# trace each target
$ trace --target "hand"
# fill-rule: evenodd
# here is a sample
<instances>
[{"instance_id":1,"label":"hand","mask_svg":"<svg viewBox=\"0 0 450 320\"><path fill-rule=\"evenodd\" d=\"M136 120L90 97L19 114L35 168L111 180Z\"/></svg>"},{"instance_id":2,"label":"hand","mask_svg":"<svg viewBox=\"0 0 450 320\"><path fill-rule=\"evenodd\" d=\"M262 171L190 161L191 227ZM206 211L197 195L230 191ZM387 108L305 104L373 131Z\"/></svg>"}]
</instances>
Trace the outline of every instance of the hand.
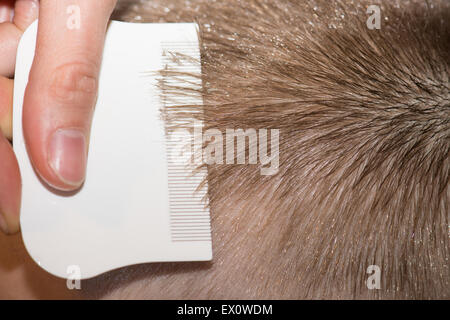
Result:
<instances>
[{"instance_id":1,"label":"hand","mask_svg":"<svg viewBox=\"0 0 450 320\"><path fill-rule=\"evenodd\" d=\"M7 139L11 139L11 126L13 79L16 53L18 44L23 31L39 16L38 35L35 55L25 95L23 110L23 124L24 136L30 158L36 171L44 181L54 188L65 191L77 190L84 183L91 121L97 94L97 85L105 34L108 22L117 0L0 0L0 60L0 128L4 135L0 135L0 227L5 231L11 233L18 231L21 190L20 173L15 156Z\"/></svg>"}]
</instances>

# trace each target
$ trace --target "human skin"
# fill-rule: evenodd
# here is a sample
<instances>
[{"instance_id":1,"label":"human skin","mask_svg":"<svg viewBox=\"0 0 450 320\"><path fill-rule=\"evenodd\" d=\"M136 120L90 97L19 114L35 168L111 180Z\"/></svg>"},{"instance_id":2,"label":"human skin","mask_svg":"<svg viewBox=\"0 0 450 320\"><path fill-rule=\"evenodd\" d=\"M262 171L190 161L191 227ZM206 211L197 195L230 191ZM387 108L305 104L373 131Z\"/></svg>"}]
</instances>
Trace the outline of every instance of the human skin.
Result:
<instances>
[{"instance_id":1,"label":"human skin","mask_svg":"<svg viewBox=\"0 0 450 320\"><path fill-rule=\"evenodd\" d=\"M41 269L28 254L22 241L21 234L11 235L7 236L0 232L0 300L5 299L75 299L79 298L78 291L72 291L67 289L66 282L51 275Z\"/></svg>"},{"instance_id":2,"label":"human skin","mask_svg":"<svg viewBox=\"0 0 450 320\"><path fill-rule=\"evenodd\" d=\"M381 31L367 31L365 25L367 0L356 16L349 6L341 13L347 18L334 20L335 30L326 15L341 11L345 1L315 1L317 8L299 5L300 1L274 1L271 8L254 1L211 2L198 0L184 6L178 1L156 0L131 9L122 17L132 21L191 21L198 16L201 29L205 89L205 121L207 126L222 129L232 127L281 127L281 159L279 176L261 178L258 168L247 166L209 166L209 174L214 258L211 263L176 263L140 265L120 269L82 283L81 295L88 298L449 298L448 233L449 196L448 167L448 58L444 55L449 24L438 24L449 12L444 1L432 1L433 9L418 1L399 2L400 11L393 9L396 2L385 1L383 11L388 22ZM379 264L383 271L382 290L369 290L365 285L367 265ZM22 278L25 288L36 287ZM288 18L294 19L297 24L283 23ZM315 26L309 29L303 28L309 21ZM314 18L316 8L321 17ZM53 279L62 286L65 281ZM246 27L249 20L253 29ZM284 103L271 105L271 101Z\"/></svg>"},{"instance_id":3,"label":"human skin","mask_svg":"<svg viewBox=\"0 0 450 320\"><path fill-rule=\"evenodd\" d=\"M85 177L91 120L97 94L97 81L107 23L116 4L117 0L103 0L99 1L83 0L72 1L66 0L0 0L0 197L0 231L11 235L19 232L19 221L21 194L21 181L19 168L9 140L12 138L12 100L16 51L21 35L28 26L39 17L38 35L36 51L25 96L23 121L24 135L29 155L35 170L43 181L53 188L62 191L73 191L81 186ZM32 272L27 279L35 279L45 285L51 277L42 273L33 264L25 252L18 235L8 239L2 235L0 240L2 258L0 263L2 287L0 296L6 293L6 297L15 297L12 288L26 297L36 297L33 290L26 290L28 281L22 282L18 280L25 273ZM68 21L74 12L78 13L79 28L68 28ZM20 248L16 253L12 248ZM14 282L18 287L11 286ZM20 267L22 261L25 265Z\"/></svg>"},{"instance_id":4,"label":"human skin","mask_svg":"<svg viewBox=\"0 0 450 320\"><path fill-rule=\"evenodd\" d=\"M107 23L116 3L115 0L92 1L88 0L71 1L67 0L26 0L8 1L1 0L0 5L1 14L0 35L0 91L1 95L0 122L2 130L1 143L6 150L1 154L0 171L0 228L7 233L16 233L19 229L20 197L20 175L14 155L8 148L6 139L11 138L12 92L16 51L22 33L31 23L39 17L38 35L35 55L24 99L23 118L24 137L31 161L40 178L53 188L64 191L73 191L81 186L85 178L90 128L93 109L96 101L98 77ZM69 26L74 11L79 22L74 28Z\"/></svg>"}]
</instances>

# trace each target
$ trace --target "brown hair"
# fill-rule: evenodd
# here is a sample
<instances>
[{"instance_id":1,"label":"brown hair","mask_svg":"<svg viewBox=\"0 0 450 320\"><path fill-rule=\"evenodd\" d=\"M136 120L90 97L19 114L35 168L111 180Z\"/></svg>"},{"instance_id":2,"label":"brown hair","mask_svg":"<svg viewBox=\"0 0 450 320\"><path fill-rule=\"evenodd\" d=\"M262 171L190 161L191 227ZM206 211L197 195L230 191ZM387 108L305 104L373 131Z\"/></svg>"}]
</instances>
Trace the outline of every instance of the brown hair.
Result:
<instances>
[{"instance_id":1,"label":"brown hair","mask_svg":"<svg viewBox=\"0 0 450 320\"><path fill-rule=\"evenodd\" d=\"M205 298L450 298L449 241L450 104L449 73L450 6L449 1L300 1L276 0L270 1L204 0L180 1L154 0L134 5L124 2L119 15L126 20L164 22L197 21L200 27L203 105L170 107L164 112L167 120L199 118L210 128L280 128L280 165L278 175L261 176L258 165L210 165L208 177L215 258L212 264L161 264L133 267L105 276L87 284L99 286L105 278L134 280L148 277L146 284L123 289L118 284L112 285L123 297L147 292L146 287L164 286L160 297ZM381 290L368 290L366 268L375 264L381 268ZM381 7L381 29L370 30L366 24L369 15L365 9L373 4ZM202 286L198 280L201 276L209 284Z\"/></svg>"}]
</instances>

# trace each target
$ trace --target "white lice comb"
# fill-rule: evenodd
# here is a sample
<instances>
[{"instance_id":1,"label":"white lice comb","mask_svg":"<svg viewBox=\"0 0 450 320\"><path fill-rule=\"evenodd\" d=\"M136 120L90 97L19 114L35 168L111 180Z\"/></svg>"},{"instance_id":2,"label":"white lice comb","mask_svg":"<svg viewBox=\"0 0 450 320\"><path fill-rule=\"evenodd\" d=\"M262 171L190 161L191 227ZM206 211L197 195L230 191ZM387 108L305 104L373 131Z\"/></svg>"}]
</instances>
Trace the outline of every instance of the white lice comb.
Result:
<instances>
[{"instance_id":1,"label":"white lice comb","mask_svg":"<svg viewBox=\"0 0 450 320\"><path fill-rule=\"evenodd\" d=\"M138 263L180 261L206 261L212 258L210 219L207 203L207 184L198 189L199 183L205 178L206 169L200 170L193 176L190 168L172 161L170 155L176 144L165 136L165 123L161 120L160 113L163 103L155 71L163 69L171 62L164 53L174 51L193 57L197 62L191 61L186 70L200 74L200 59L197 26L189 23L177 24L136 24L112 21L109 26L106 39L99 85L99 94L92 126L86 182L78 193L68 196L63 196L53 193L42 184L34 172L25 147L22 130L22 111L23 99L33 58L37 31L36 21L24 34L18 49L14 94L14 147L20 166L23 183L21 222L22 235L29 254L42 268L59 277L73 278L74 269L83 279L92 277L113 269ZM201 104L201 96L195 102L191 96L189 103ZM184 66L178 66L178 70L183 70Z\"/></svg>"}]
</instances>

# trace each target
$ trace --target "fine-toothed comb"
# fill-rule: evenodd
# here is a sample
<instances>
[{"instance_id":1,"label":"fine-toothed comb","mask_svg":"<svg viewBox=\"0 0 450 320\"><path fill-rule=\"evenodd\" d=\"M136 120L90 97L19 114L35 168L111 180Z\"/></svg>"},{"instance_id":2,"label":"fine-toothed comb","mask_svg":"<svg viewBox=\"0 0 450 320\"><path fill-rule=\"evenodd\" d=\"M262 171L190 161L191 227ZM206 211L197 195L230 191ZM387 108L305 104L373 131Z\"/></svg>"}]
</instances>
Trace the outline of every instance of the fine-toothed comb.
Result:
<instances>
[{"instance_id":1,"label":"fine-toothed comb","mask_svg":"<svg viewBox=\"0 0 450 320\"><path fill-rule=\"evenodd\" d=\"M31 257L43 268L56 276L72 279L76 277L83 279L92 277L113 269L138 263L180 261L206 261L212 259L210 220L207 198L207 184L201 184L206 175L206 169L193 170L196 164L188 165L177 157L176 150L181 150L184 139L168 138L166 125L161 116L164 100L157 72L169 67L178 72L201 73L197 25L189 23L171 24L136 24L112 21L108 28L99 83L99 92L92 127L86 180L83 186L77 193L66 195L54 193L41 182L32 168L25 146L22 130L22 111L23 99L34 54L37 30L37 21L25 32L19 46L17 59L14 94L14 147L20 166L23 182L21 226L24 243ZM192 57L182 63L171 57L173 52ZM191 95L188 100L180 103L201 104L201 96Z\"/></svg>"}]
</instances>

